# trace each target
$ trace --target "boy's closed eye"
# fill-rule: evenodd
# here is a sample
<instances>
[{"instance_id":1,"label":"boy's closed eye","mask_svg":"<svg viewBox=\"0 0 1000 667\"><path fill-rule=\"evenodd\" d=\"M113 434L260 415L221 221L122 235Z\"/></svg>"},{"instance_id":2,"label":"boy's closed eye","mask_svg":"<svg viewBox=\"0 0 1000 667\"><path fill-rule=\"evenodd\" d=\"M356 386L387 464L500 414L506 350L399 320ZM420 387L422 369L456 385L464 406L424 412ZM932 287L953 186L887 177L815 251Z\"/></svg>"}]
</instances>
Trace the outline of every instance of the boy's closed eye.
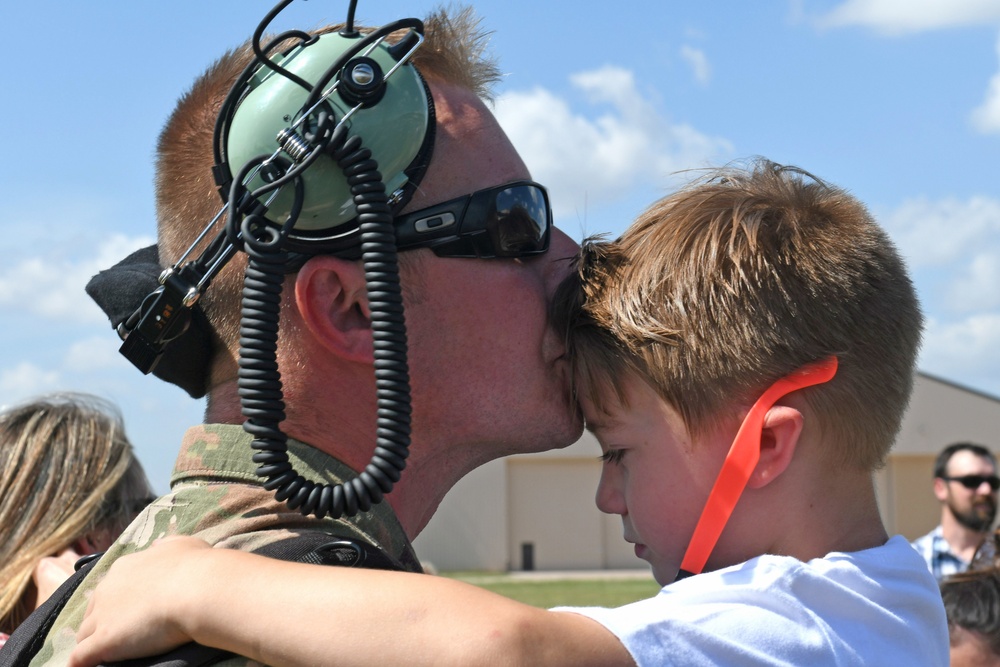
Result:
<instances>
[{"instance_id":1,"label":"boy's closed eye","mask_svg":"<svg viewBox=\"0 0 1000 667\"><path fill-rule=\"evenodd\" d=\"M620 464L625 454L625 450L620 448L608 448L600 457L601 461L606 464Z\"/></svg>"}]
</instances>

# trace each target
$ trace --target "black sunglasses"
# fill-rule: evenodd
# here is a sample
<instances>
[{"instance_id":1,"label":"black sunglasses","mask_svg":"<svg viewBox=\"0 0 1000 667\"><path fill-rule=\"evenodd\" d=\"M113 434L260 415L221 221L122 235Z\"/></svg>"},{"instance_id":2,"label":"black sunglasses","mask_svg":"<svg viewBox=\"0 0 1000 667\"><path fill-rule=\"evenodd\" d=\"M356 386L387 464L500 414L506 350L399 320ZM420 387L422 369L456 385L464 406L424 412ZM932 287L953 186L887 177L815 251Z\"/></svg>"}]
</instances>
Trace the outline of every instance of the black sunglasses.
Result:
<instances>
[{"instance_id":1,"label":"black sunglasses","mask_svg":"<svg viewBox=\"0 0 1000 667\"><path fill-rule=\"evenodd\" d=\"M417 211L395 217L397 248L401 250L423 247L429 248L439 256L457 258L514 258L542 254L548 250L551 235L552 215L546 189L533 181L518 181L486 189Z\"/></svg>"},{"instance_id":2,"label":"black sunglasses","mask_svg":"<svg viewBox=\"0 0 1000 667\"><path fill-rule=\"evenodd\" d=\"M994 491L1000 490L1000 478L996 475L989 476L979 475L966 475L957 477L942 477L945 481L952 482L957 482L968 489L973 490L978 489L984 482L989 484L990 488Z\"/></svg>"}]
</instances>

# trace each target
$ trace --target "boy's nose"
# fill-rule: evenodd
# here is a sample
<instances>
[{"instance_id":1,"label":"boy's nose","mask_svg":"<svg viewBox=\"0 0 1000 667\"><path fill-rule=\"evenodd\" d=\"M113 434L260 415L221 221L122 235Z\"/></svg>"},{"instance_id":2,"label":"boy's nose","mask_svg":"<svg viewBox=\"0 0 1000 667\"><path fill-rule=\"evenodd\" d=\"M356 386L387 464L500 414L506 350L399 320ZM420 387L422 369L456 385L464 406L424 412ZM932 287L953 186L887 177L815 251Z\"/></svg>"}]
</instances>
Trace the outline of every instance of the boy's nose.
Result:
<instances>
[{"instance_id":1,"label":"boy's nose","mask_svg":"<svg viewBox=\"0 0 1000 667\"><path fill-rule=\"evenodd\" d=\"M603 465L601 476L596 493L596 505L600 511L609 514L625 515L627 511L624 501L624 497L618 487L617 479L619 475L614 465Z\"/></svg>"}]
</instances>

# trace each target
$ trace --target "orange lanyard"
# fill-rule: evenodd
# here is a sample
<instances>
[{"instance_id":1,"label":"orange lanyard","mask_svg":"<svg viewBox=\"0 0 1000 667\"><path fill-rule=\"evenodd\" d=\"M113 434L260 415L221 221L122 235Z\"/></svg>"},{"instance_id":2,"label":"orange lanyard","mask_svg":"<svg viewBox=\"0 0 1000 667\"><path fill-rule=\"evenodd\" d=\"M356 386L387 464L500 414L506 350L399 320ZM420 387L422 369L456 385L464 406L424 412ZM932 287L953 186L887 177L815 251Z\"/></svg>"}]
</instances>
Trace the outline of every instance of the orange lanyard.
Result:
<instances>
[{"instance_id":1,"label":"orange lanyard","mask_svg":"<svg viewBox=\"0 0 1000 667\"><path fill-rule=\"evenodd\" d=\"M777 400L796 390L827 382L836 374L838 362L835 356L809 364L778 380L759 397L745 417L713 486L688 546L677 579L700 573L716 544L759 460L760 454L760 439L765 415Z\"/></svg>"}]
</instances>

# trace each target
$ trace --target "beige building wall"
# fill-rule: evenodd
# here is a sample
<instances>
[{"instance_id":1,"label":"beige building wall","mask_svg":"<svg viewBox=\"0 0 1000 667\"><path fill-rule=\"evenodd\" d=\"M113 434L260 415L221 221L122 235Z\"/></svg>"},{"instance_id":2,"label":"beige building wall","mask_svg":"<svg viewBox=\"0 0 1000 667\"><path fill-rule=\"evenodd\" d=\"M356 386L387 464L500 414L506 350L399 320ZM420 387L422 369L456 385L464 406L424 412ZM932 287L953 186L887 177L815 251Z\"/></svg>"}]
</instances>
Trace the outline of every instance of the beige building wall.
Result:
<instances>
[{"instance_id":1,"label":"beige building wall","mask_svg":"<svg viewBox=\"0 0 1000 667\"><path fill-rule=\"evenodd\" d=\"M539 461L513 460L507 465L508 486L510 490L508 562L513 569L587 569L603 561L603 546L602 523L593 520L593 514L587 508L593 505L593 494L600 472L589 459L549 459Z\"/></svg>"},{"instance_id":2,"label":"beige building wall","mask_svg":"<svg viewBox=\"0 0 1000 667\"><path fill-rule=\"evenodd\" d=\"M523 570L527 564L538 570L575 569L647 569L623 540L620 518L603 514L595 508L594 495L600 474L599 445L588 432L577 443L563 450L511 457L487 464L466 477L448 494L434 518L414 543L419 556L443 570ZM954 441L975 441L1000 453L1000 400L924 374L917 375L912 399L898 439L885 468L876 475L876 485L882 516L888 530L914 540L938 524L940 508L932 493L932 464L939 450Z\"/></svg>"},{"instance_id":3,"label":"beige building wall","mask_svg":"<svg viewBox=\"0 0 1000 667\"><path fill-rule=\"evenodd\" d=\"M920 455L897 454L892 456L886 469L879 475L878 482L887 490L880 498L880 508L887 530L892 534L899 533L912 540L927 533L938 524L940 515L940 506L932 491L933 464L936 457L936 451L934 454Z\"/></svg>"}]
</instances>

